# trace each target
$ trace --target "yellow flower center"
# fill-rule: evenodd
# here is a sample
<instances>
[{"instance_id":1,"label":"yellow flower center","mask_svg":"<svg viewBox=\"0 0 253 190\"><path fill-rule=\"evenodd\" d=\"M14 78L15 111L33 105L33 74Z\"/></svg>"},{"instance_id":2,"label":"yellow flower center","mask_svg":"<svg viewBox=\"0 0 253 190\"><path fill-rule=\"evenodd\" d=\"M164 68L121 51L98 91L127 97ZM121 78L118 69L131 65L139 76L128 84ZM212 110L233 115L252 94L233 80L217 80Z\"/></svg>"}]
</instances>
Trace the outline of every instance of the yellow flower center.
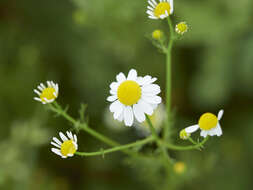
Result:
<instances>
[{"instance_id":1,"label":"yellow flower center","mask_svg":"<svg viewBox=\"0 0 253 190\"><path fill-rule=\"evenodd\" d=\"M154 11L154 14L156 17L160 17L161 15L165 15L166 12L166 10L169 15L170 13L171 7L169 3L167 2L163 2L159 3L156 7Z\"/></svg>"},{"instance_id":2,"label":"yellow flower center","mask_svg":"<svg viewBox=\"0 0 253 190\"><path fill-rule=\"evenodd\" d=\"M182 23L177 24L176 29L177 27L177 32L181 34L185 33L188 29L188 27L186 23L184 22L180 22Z\"/></svg>"},{"instance_id":3,"label":"yellow flower center","mask_svg":"<svg viewBox=\"0 0 253 190\"><path fill-rule=\"evenodd\" d=\"M155 30L154 32L153 30L152 37L157 40L161 39L161 38L163 34L161 30Z\"/></svg>"},{"instance_id":4,"label":"yellow flower center","mask_svg":"<svg viewBox=\"0 0 253 190\"><path fill-rule=\"evenodd\" d=\"M213 115L215 114L210 113L207 113L203 114L200 118L198 123L200 128L203 130L209 130L216 127L218 122L218 120L217 116Z\"/></svg>"},{"instance_id":5,"label":"yellow flower center","mask_svg":"<svg viewBox=\"0 0 253 190\"><path fill-rule=\"evenodd\" d=\"M47 87L49 88L45 88L42 92L40 96L40 99L44 102L45 102L44 98L48 99L46 100L51 100L57 98L55 97L58 97L53 94L56 93L55 89L51 87Z\"/></svg>"},{"instance_id":6,"label":"yellow flower center","mask_svg":"<svg viewBox=\"0 0 253 190\"><path fill-rule=\"evenodd\" d=\"M68 141L64 141L61 146L61 153L63 156L67 156L69 154L74 154L76 152L76 148L74 144L73 140L66 140Z\"/></svg>"},{"instance_id":7,"label":"yellow flower center","mask_svg":"<svg viewBox=\"0 0 253 190\"><path fill-rule=\"evenodd\" d=\"M129 80L128 80L120 84L120 85L117 92L118 98L121 103L125 105L130 106L137 103L139 100L141 96L141 88L137 82Z\"/></svg>"}]
</instances>

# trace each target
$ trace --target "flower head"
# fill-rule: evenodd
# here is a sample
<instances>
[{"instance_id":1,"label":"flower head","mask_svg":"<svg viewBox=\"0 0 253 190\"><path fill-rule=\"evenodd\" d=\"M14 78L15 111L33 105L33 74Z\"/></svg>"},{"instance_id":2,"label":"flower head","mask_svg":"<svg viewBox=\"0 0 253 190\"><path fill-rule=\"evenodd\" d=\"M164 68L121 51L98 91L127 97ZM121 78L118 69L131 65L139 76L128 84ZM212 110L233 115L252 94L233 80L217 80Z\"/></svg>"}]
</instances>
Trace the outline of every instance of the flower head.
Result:
<instances>
[{"instance_id":1,"label":"flower head","mask_svg":"<svg viewBox=\"0 0 253 190\"><path fill-rule=\"evenodd\" d=\"M181 139L186 140L191 136L191 134L186 132L186 130L184 129L182 130L181 130L179 135Z\"/></svg>"},{"instance_id":2,"label":"flower head","mask_svg":"<svg viewBox=\"0 0 253 190\"><path fill-rule=\"evenodd\" d=\"M54 81L47 81L47 87L42 83L37 87L38 89L39 90L35 89L34 88L34 92L40 97L34 97L34 99L43 103L44 104L53 102L58 96L59 89L58 84L53 82Z\"/></svg>"},{"instance_id":3,"label":"flower head","mask_svg":"<svg viewBox=\"0 0 253 190\"><path fill-rule=\"evenodd\" d=\"M158 40L162 38L163 34L164 33L160 30L154 30L152 33L152 38L156 40Z\"/></svg>"},{"instance_id":4,"label":"flower head","mask_svg":"<svg viewBox=\"0 0 253 190\"><path fill-rule=\"evenodd\" d=\"M176 162L173 167L175 173L180 174L184 173L186 169L186 166L184 162Z\"/></svg>"},{"instance_id":5,"label":"flower head","mask_svg":"<svg viewBox=\"0 0 253 190\"><path fill-rule=\"evenodd\" d=\"M145 121L145 114L152 115L155 108L156 110L157 105L161 103L161 99L158 95L161 91L159 85L153 84L158 78L153 78L148 75L144 77L138 77L136 70L132 69L129 72L127 78L123 73L119 73L116 77L117 81L110 84L110 92L111 96L108 97L107 100L113 103L109 106L110 111L114 113L113 118L124 122L126 126L132 126L135 117L138 122L142 122Z\"/></svg>"},{"instance_id":6,"label":"flower head","mask_svg":"<svg viewBox=\"0 0 253 190\"><path fill-rule=\"evenodd\" d=\"M59 134L63 142L62 142L55 137L53 137L53 141L52 139L51 144L58 148L51 148L51 151L60 156L63 158L72 157L77 150L78 149L77 140L77 136L74 134L73 136L72 132L68 132L67 130L66 135L67 133L67 138L61 131Z\"/></svg>"},{"instance_id":7,"label":"flower head","mask_svg":"<svg viewBox=\"0 0 253 190\"><path fill-rule=\"evenodd\" d=\"M177 24L175 30L178 34L182 35L186 32L188 31L188 24L187 26L186 22L181 22Z\"/></svg>"},{"instance_id":8,"label":"flower head","mask_svg":"<svg viewBox=\"0 0 253 190\"><path fill-rule=\"evenodd\" d=\"M160 0L159 4L158 2L157 4L156 0L148 0L148 2L150 6L147 6L147 13L151 19L163 19L167 17L171 14L173 13L173 0Z\"/></svg>"},{"instance_id":9,"label":"flower head","mask_svg":"<svg viewBox=\"0 0 253 190\"><path fill-rule=\"evenodd\" d=\"M199 120L198 124L191 126L188 127L184 130L188 133L192 133L199 129L200 127L201 131L200 135L204 137L208 136L206 135L215 136L221 136L222 134L222 130L220 125L219 122L223 115L224 111L222 110L220 110L217 116L211 113L206 113L202 114Z\"/></svg>"}]
</instances>

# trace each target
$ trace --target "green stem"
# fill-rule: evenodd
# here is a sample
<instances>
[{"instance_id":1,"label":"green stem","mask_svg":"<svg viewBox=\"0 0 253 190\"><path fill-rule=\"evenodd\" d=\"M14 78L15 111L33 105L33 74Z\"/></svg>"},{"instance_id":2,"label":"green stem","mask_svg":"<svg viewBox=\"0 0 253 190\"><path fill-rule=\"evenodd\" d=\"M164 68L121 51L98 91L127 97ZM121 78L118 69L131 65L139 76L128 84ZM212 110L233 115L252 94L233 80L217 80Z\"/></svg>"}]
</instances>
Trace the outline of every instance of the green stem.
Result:
<instances>
[{"instance_id":1,"label":"green stem","mask_svg":"<svg viewBox=\"0 0 253 190\"><path fill-rule=\"evenodd\" d=\"M166 63L166 99L166 104L167 118L167 122L164 128L163 137L164 140L166 141L168 137L169 129L170 125L171 111L171 54L174 38L174 29L171 21L169 17L168 18L168 22L170 33L169 42L167 50Z\"/></svg>"},{"instance_id":2,"label":"green stem","mask_svg":"<svg viewBox=\"0 0 253 190\"><path fill-rule=\"evenodd\" d=\"M67 114L67 112L63 110L61 106L55 101L53 103L54 106L53 107L50 103L50 109L58 114L62 116L71 123L73 124L73 126L81 128L83 130L92 136L101 141L107 144L107 145L114 146L120 146L120 144L101 134L92 129L85 123L81 123L75 120L74 118ZM130 154L131 153L126 151L126 153Z\"/></svg>"},{"instance_id":3,"label":"green stem","mask_svg":"<svg viewBox=\"0 0 253 190\"><path fill-rule=\"evenodd\" d=\"M146 114L145 113L147 121L147 122L149 126L152 136L156 139L157 143L159 140L159 138L155 129L153 126L153 125L148 115Z\"/></svg>"},{"instance_id":4,"label":"green stem","mask_svg":"<svg viewBox=\"0 0 253 190\"><path fill-rule=\"evenodd\" d=\"M153 126L153 125L148 115L146 115L147 121L152 134L156 141L157 146L158 146L163 154L163 155L165 159L165 165L167 168L168 164L166 164L170 161L169 154L168 156L167 150L163 144L162 144L160 139L154 127Z\"/></svg>"},{"instance_id":5,"label":"green stem","mask_svg":"<svg viewBox=\"0 0 253 190\"><path fill-rule=\"evenodd\" d=\"M81 156L97 156L106 154L114 152L123 150L138 146L144 145L153 141L155 139L152 137L148 137L148 138L141 140L137 141L133 143L128 144L115 147L110 149L98 151L96 152L89 152L91 153L85 152L77 152L74 154Z\"/></svg>"},{"instance_id":6,"label":"green stem","mask_svg":"<svg viewBox=\"0 0 253 190\"><path fill-rule=\"evenodd\" d=\"M207 141L209 138L209 136L207 136L207 137L203 139L203 141L198 144L194 145L186 146L181 146L175 145L160 141L160 143L164 145L165 147L169 149L181 151L185 150L189 150L198 149L202 147L203 147L203 146Z\"/></svg>"}]
</instances>

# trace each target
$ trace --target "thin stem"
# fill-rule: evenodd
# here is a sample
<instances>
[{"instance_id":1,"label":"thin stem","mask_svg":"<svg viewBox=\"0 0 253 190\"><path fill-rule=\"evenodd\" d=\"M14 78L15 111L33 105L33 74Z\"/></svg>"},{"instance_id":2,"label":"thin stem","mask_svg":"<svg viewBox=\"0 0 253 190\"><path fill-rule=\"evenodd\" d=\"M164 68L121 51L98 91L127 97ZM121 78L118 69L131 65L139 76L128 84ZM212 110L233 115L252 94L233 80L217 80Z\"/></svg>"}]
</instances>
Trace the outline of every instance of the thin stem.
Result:
<instances>
[{"instance_id":1,"label":"thin stem","mask_svg":"<svg viewBox=\"0 0 253 190\"><path fill-rule=\"evenodd\" d=\"M204 140L199 143L199 144L187 146L181 146L175 145L160 141L160 143L164 145L165 147L169 149L181 151L185 150L189 150L198 149L202 147L203 147L203 146L207 141L209 138L209 136L207 136L207 137L203 139Z\"/></svg>"},{"instance_id":2,"label":"thin stem","mask_svg":"<svg viewBox=\"0 0 253 190\"><path fill-rule=\"evenodd\" d=\"M153 125L148 115L146 114L147 123L148 123L150 130L153 136L157 141L158 143L159 138L155 129L153 126Z\"/></svg>"},{"instance_id":3,"label":"thin stem","mask_svg":"<svg viewBox=\"0 0 253 190\"><path fill-rule=\"evenodd\" d=\"M169 42L167 50L166 63L166 99L166 104L167 118L167 122L164 128L163 137L163 138L166 142L168 136L170 124L171 112L171 54L174 38L174 29L172 23L170 19L170 17L168 17L168 22L170 33Z\"/></svg>"},{"instance_id":4,"label":"thin stem","mask_svg":"<svg viewBox=\"0 0 253 190\"><path fill-rule=\"evenodd\" d=\"M83 130L92 136L108 145L113 146L120 146L120 144L113 140L99 133L92 129L85 123L80 123L80 122L75 120L74 118L67 114L68 113L64 110L62 108L55 100L53 103L53 105L49 104L49 108L53 111L62 116L67 120L72 123L74 127L77 127ZM124 153L131 154L130 152L126 151Z\"/></svg>"},{"instance_id":5,"label":"thin stem","mask_svg":"<svg viewBox=\"0 0 253 190\"><path fill-rule=\"evenodd\" d=\"M74 154L81 156L96 156L103 155L114 152L119 151L120 151L134 147L144 145L153 141L155 139L152 137L148 137L148 138L141 140L137 141L133 143L128 144L115 147L110 149L98 151L96 152L89 152L91 153L85 152L77 152Z\"/></svg>"}]
</instances>

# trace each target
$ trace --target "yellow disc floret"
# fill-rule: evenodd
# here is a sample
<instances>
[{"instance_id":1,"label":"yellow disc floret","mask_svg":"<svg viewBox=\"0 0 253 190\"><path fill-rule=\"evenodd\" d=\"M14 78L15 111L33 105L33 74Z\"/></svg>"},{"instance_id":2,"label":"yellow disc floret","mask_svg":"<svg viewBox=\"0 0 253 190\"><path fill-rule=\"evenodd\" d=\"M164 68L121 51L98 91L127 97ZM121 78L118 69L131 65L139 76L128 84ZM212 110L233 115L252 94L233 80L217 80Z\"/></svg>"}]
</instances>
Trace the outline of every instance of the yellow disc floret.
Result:
<instances>
[{"instance_id":1,"label":"yellow disc floret","mask_svg":"<svg viewBox=\"0 0 253 190\"><path fill-rule=\"evenodd\" d=\"M51 100L56 98L57 97L56 90L54 88L50 87L43 89L42 93L41 93L40 98L43 102L47 102L45 100L46 97L47 100Z\"/></svg>"},{"instance_id":2,"label":"yellow disc floret","mask_svg":"<svg viewBox=\"0 0 253 190\"><path fill-rule=\"evenodd\" d=\"M154 11L154 15L159 18L160 18L161 15L165 15L166 14L166 10L169 16L171 8L171 7L169 3L167 2L162 2L160 3L159 3L156 7Z\"/></svg>"},{"instance_id":3,"label":"yellow disc floret","mask_svg":"<svg viewBox=\"0 0 253 190\"><path fill-rule=\"evenodd\" d=\"M160 30L154 30L152 34L152 38L158 40L162 38L163 34L164 33Z\"/></svg>"},{"instance_id":4,"label":"yellow disc floret","mask_svg":"<svg viewBox=\"0 0 253 190\"><path fill-rule=\"evenodd\" d=\"M215 114L210 113L206 113L202 115L199 120L198 124L200 128L200 129L205 130L209 130L216 127L218 122L218 120L217 116L213 115Z\"/></svg>"},{"instance_id":5,"label":"yellow disc floret","mask_svg":"<svg viewBox=\"0 0 253 190\"><path fill-rule=\"evenodd\" d=\"M188 28L187 24L184 22L180 22L180 23L176 25L176 31L177 33L182 35L183 34L186 32L187 32Z\"/></svg>"},{"instance_id":6,"label":"yellow disc floret","mask_svg":"<svg viewBox=\"0 0 253 190\"><path fill-rule=\"evenodd\" d=\"M141 97L141 89L140 85L136 82L131 80L128 80L120 84L120 85L117 92L118 98L121 103L125 105L130 106L137 103Z\"/></svg>"},{"instance_id":7,"label":"yellow disc floret","mask_svg":"<svg viewBox=\"0 0 253 190\"><path fill-rule=\"evenodd\" d=\"M74 154L76 151L76 146L74 144L73 140L66 140L68 141L64 141L61 146L61 153L63 156L67 156L69 154Z\"/></svg>"}]
</instances>

